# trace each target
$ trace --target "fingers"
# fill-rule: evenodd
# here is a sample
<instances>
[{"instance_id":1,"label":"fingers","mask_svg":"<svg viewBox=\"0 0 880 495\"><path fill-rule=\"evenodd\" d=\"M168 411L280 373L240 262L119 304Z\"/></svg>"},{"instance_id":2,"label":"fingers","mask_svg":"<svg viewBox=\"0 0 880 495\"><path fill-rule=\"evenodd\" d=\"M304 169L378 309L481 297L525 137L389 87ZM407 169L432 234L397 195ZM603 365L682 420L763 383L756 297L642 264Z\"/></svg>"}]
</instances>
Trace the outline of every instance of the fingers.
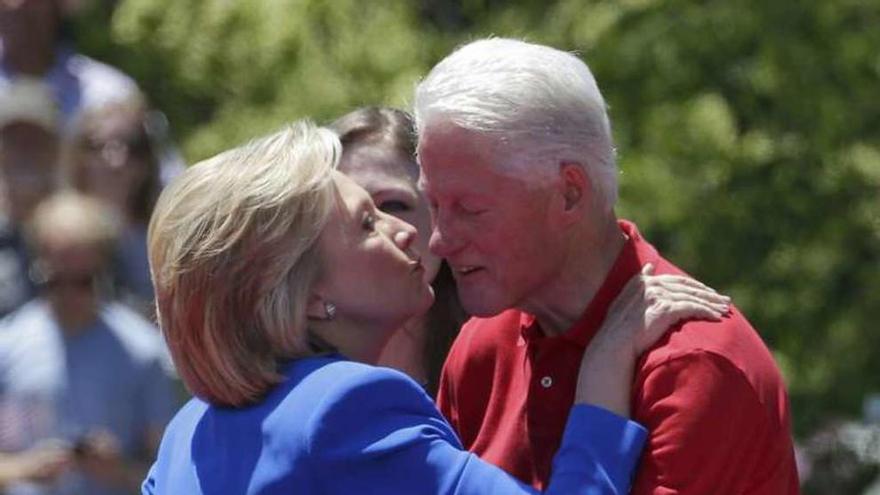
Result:
<instances>
[{"instance_id":1,"label":"fingers","mask_svg":"<svg viewBox=\"0 0 880 495\"><path fill-rule=\"evenodd\" d=\"M714 289L691 277L680 275L662 274L648 277L648 283L654 283L662 285L669 285L671 284L688 286L695 289L718 294Z\"/></svg>"},{"instance_id":2,"label":"fingers","mask_svg":"<svg viewBox=\"0 0 880 495\"><path fill-rule=\"evenodd\" d=\"M660 284L648 284L652 287L659 287L670 292L677 292L686 293L704 300L728 304L731 300L729 296L723 295L718 293L713 290L706 288L695 287L694 285L681 282L682 281L671 281Z\"/></svg>"},{"instance_id":3,"label":"fingers","mask_svg":"<svg viewBox=\"0 0 880 495\"><path fill-rule=\"evenodd\" d=\"M696 302L682 298L677 300L666 299L653 303L645 314L646 327L635 336L634 345L637 355L645 352L667 333L669 329L683 320L696 319L701 319L713 321L719 321L724 314L717 309L701 302Z\"/></svg>"},{"instance_id":4,"label":"fingers","mask_svg":"<svg viewBox=\"0 0 880 495\"><path fill-rule=\"evenodd\" d=\"M656 333L658 338L662 335L671 327L684 320L697 319L703 319L713 321L717 321L721 319L721 313L714 309L701 304L688 301L681 300L679 301L669 301L665 302L660 305L652 307L652 311L656 312L652 319L654 323L649 327L648 336L652 336Z\"/></svg>"},{"instance_id":5,"label":"fingers","mask_svg":"<svg viewBox=\"0 0 880 495\"><path fill-rule=\"evenodd\" d=\"M642 267L639 274L632 277L610 307L602 328L597 335L602 335L607 345L630 346L641 353L655 343L671 326L684 319L701 319L717 321L730 312L730 298L687 276L675 275L654 275L654 266L649 263Z\"/></svg>"},{"instance_id":6,"label":"fingers","mask_svg":"<svg viewBox=\"0 0 880 495\"><path fill-rule=\"evenodd\" d=\"M654 287L647 289L645 296L649 302L661 302L665 300L672 301L688 301L708 306L716 309L722 313L726 313L729 311L730 299L725 296L721 296L717 294L704 292L686 287L681 286L679 287L666 287L662 288Z\"/></svg>"},{"instance_id":7,"label":"fingers","mask_svg":"<svg viewBox=\"0 0 880 495\"><path fill-rule=\"evenodd\" d=\"M666 298L676 301L683 300L702 305L722 314L729 313L730 298L719 294L712 289L689 277L677 275L651 275L655 267L649 263L644 265L639 274L632 277L610 307L606 318L610 323L615 324L628 313L633 312L643 313L647 308L644 304L648 305ZM641 304L640 309L636 309L635 304ZM693 317L698 318L705 316L700 314Z\"/></svg>"},{"instance_id":8,"label":"fingers","mask_svg":"<svg viewBox=\"0 0 880 495\"><path fill-rule=\"evenodd\" d=\"M645 289L650 298L657 296L658 289L668 292L680 292L689 294L713 304L729 304L731 300L728 296L719 294L713 289L690 277L678 275L673 275L663 274L665 275L643 276ZM647 271L643 269L642 272Z\"/></svg>"},{"instance_id":9,"label":"fingers","mask_svg":"<svg viewBox=\"0 0 880 495\"><path fill-rule=\"evenodd\" d=\"M642 268L639 274L632 277L628 282L621 294L622 295L643 285L646 287L656 286L684 288L688 288L694 291L693 294L714 294L721 298L730 299L725 296L718 294L716 290L691 277L683 275L667 274L654 275L655 268L652 263L646 263Z\"/></svg>"}]
</instances>

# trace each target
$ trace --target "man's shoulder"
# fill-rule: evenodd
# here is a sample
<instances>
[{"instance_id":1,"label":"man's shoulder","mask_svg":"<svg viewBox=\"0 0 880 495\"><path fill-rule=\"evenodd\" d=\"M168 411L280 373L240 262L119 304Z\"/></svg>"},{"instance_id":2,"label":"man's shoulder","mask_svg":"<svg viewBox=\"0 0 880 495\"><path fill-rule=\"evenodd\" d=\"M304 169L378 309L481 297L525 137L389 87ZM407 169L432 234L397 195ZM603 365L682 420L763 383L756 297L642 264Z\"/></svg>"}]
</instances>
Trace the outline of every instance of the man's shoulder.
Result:
<instances>
[{"instance_id":1,"label":"man's shoulder","mask_svg":"<svg viewBox=\"0 0 880 495\"><path fill-rule=\"evenodd\" d=\"M636 377L637 389L647 397L660 397L668 394L691 397L696 392L705 397L725 397L738 403L740 408L759 411L778 426L786 424L785 383L771 353L756 331L734 306L730 315L718 322L704 321L688 321L671 330L669 334L641 358Z\"/></svg>"},{"instance_id":2,"label":"man's shoulder","mask_svg":"<svg viewBox=\"0 0 880 495\"><path fill-rule=\"evenodd\" d=\"M642 369L649 369L659 366L668 361L695 355L710 356L728 361L732 366L745 372L748 376L755 372L766 372L779 373L774 364L772 355L756 330L735 306L731 306L731 313L719 321L697 320L689 320L672 328L667 336L661 340L644 355Z\"/></svg>"},{"instance_id":3,"label":"man's shoulder","mask_svg":"<svg viewBox=\"0 0 880 495\"><path fill-rule=\"evenodd\" d=\"M638 373L643 376L661 368L666 363L677 361L681 363L695 363L708 360L724 363L724 368L735 372L745 378L759 395L784 388L782 377L770 351L758 332L736 306L732 304L730 313L719 321L697 320L689 320L672 328L667 336L661 339L645 354L640 362ZM661 257L657 263L655 274L666 274L689 275L683 270Z\"/></svg>"},{"instance_id":4,"label":"man's shoulder","mask_svg":"<svg viewBox=\"0 0 880 495\"><path fill-rule=\"evenodd\" d=\"M762 361L772 362L772 356L756 330L736 306L732 304L730 313L719 321L699 320L688 320L673 327L666 338L660 339L646 355L645 364L649 367L680 356L706 352L710 355L715 355L728 360L737 367L749 368ZM657 261L656 274L690 275L667 260L661 258Z\"/></svg>"}]
</instances>

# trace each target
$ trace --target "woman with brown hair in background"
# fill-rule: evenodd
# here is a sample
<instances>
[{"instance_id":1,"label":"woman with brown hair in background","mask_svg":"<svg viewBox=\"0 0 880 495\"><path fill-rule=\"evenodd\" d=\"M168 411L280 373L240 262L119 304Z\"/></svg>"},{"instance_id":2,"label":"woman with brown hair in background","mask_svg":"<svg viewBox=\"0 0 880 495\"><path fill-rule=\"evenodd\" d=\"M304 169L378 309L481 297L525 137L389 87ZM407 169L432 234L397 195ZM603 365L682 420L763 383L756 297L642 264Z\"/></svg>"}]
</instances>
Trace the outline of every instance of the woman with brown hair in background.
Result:
<instances>
[{"instance_id":1,"label":"woman with brown hair in background","mask_svg":"<svg viewBox=\"0 0 880 495\"><path fill-rule=\"evenodd\" d=\"M338 135L344 149L338 168L367 191L379 210L397 217L416 227L418 233L417 244L425 270L425 280L433 287L435 302L427 313L407 321L394 335L382 353L380 364L404 371L425 387L431 396L436 396L440 372L450 347L466 317L457 297L454 279L447 264L428 250L427 245L430 232L430 211L426 200L417 187L419 168L415 160L415 134L411 116L402 110L386 107L364 107L343 115L328 126Z\"/></svg>"}]
</instances>

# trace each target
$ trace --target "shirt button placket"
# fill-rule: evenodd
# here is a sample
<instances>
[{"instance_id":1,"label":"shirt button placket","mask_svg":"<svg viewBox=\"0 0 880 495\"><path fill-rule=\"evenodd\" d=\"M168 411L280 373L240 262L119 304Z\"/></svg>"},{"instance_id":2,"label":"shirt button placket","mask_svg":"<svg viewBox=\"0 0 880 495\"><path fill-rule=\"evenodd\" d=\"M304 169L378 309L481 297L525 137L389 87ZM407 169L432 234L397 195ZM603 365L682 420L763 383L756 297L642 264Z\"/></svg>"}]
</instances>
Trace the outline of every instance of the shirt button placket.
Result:
<instances>
[{"instance_id":1,"label":"shirt button placket","mask_svg":"<svg viewBox=\"0 0 880 495\"><path fill-rule=\"evenodd\" d=\"M549 389L553 384L553 380L551 376L547 375L548 376L543 376L540 381L541 386L545 389Z\"/></svg>"}]
</instances>

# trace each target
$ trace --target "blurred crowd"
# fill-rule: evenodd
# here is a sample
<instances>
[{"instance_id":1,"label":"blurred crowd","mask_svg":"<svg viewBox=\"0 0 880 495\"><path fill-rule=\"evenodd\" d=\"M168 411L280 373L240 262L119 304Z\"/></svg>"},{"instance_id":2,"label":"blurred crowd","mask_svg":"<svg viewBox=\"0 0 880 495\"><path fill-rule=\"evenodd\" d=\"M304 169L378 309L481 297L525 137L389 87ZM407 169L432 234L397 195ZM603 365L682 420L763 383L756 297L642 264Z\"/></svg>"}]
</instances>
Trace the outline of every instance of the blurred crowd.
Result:
<instances>
[{"instance_id":1,"label":"blurred crowd","mask_svg":"<svg viewBox=\"0 0 880 495\"><path fill-rule=\"evenodd\" d=\"M151 211L166 177L182 166L157 132L156 113L151 111L133 79L114 68L80 54L65 34L65 18L71 5L59 0L3 0L0 4L0 270L0 392L0 490L8 494L120 494L137 492L166 424L183 397L173 379L173 368L153 319L153 296L146 251L146 232Z\"/></svg>"}]
</instances>

